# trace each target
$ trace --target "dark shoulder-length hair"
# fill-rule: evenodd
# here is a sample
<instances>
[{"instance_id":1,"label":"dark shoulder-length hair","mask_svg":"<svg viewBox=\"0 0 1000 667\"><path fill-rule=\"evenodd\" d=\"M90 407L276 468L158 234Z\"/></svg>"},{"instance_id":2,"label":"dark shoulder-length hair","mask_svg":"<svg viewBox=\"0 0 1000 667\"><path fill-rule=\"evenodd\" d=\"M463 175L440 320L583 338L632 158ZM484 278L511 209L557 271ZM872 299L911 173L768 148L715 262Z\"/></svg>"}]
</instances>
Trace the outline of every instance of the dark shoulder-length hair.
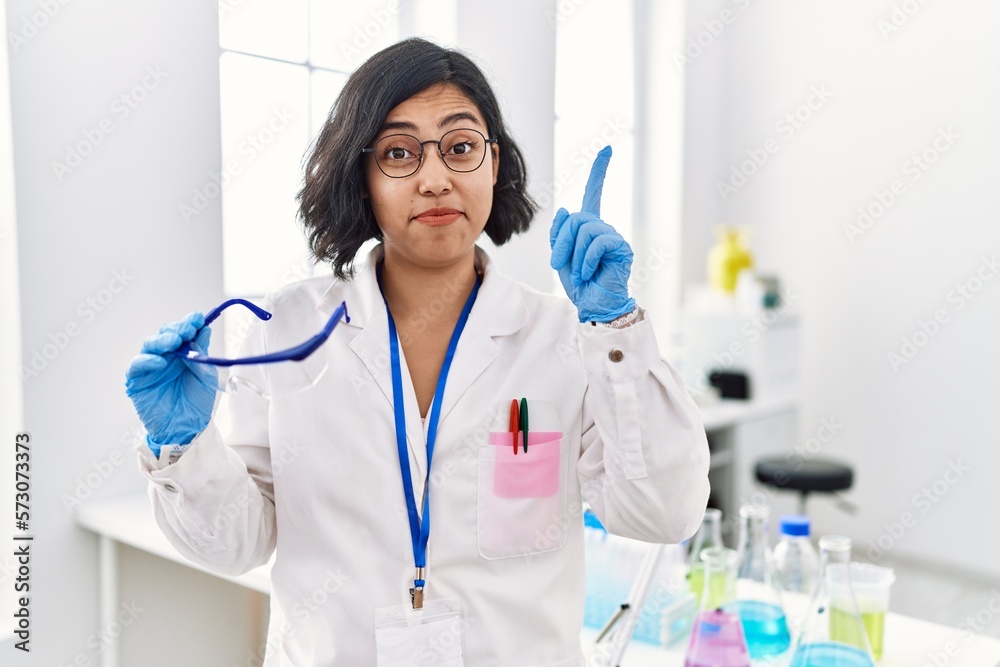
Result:
<instances>
[{"instance_id":1,"label":"dark shoulder-length hair","mask_svg":"<svg viewBox=\"0 0 1000 667\"><path fill-rule=\"evenodd\" d=\"M411 38L399 42L377 53L351 74L308 154L303 185L297 196L300 220L305 228L312 254L319 262L331 262L336 276L342 280L353 276L352 262L361 246L371 238L382 240L370 200L364 196L367 190L361 150L373 141L390 110L414 95L438 83L453 84L466 94L484 117L490 136L496 138L501 147L498 177L494 187L492 209L484 230L495 245L504 245L514 234L526 231L538 206L527 193L526 168L523 157L503 121L498 101L483 73L466 55L419 38Z\"/></svg>"}]
</instances>

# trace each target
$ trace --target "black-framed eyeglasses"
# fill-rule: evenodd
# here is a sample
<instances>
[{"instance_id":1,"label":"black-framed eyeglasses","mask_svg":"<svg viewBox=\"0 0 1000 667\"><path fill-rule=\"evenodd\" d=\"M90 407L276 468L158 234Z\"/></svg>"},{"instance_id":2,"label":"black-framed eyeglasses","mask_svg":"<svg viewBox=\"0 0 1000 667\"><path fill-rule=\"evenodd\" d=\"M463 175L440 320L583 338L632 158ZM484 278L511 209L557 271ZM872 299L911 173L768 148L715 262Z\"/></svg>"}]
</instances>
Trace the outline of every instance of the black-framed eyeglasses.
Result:
<instances>
[{"instance_id":1,"label":"black-framed eyeglasses","mask_svg":"<svg viewBox=\"0 0 1000 667\"><path fill-rule=\"evenodd\" d=\"M416 137L406 134L392 134L380 138L373 147L362 148L361 153L374 153L377 165L384 174L391 178L405 178L417 172L421 166L424 155L424 144L435 143L446 166L454 172L465 173L474 171L480 167L484 161L488 145L498 142L495 138L487 139L480 131L469 128L459 128L447 132L438 140L421 141Z\"/></svg>"}]
</instances>

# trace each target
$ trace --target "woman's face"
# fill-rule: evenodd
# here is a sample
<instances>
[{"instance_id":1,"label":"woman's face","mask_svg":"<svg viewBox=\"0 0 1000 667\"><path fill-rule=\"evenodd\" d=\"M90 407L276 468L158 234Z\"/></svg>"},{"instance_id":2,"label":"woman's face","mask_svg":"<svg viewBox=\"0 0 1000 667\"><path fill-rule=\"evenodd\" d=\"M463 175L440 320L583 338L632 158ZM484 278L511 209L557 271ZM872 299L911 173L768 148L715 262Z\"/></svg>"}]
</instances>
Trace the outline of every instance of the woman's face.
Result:
<instances>
[{"instance_id":1,"label":"woman's face","mask_svg":"<svg viewBox=\"0 0 1000 667\"><path fill-rule=\"evenodd\" d=\"M454 172L446 166L434 143L424 144L424 156L417 172L404 178L390 178L380 170L373 153L365 153L364 166L369 194L377 222L383 234L386 257L393 262L405 262L425 268L439 268L453 264L467 257L484 228L492 208L493 187L497 180L500 150L496 144L487 144L485 158L479 168L465 173ZM453 84L437 84L404 101L389 112L378 135L370 145L374 146L380 138L392 134L409 134L421 141L439 140L449 130L464 128L476 129L488 138L489 132L482 115L474 103ZM457 213L449 215L421 215L432 209L448 209Z\"/></svg>"}]
</instances>

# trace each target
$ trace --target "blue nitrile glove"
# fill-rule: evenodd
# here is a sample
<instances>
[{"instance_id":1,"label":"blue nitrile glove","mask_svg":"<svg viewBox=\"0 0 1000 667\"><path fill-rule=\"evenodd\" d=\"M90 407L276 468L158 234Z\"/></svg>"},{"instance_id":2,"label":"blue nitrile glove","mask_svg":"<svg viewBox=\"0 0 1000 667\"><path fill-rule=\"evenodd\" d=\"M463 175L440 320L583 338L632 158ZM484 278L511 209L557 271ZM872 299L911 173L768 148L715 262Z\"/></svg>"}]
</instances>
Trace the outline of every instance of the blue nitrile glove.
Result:
<instances>
[{"instance_id":1,"label":"blue nitrile glove","mask_svg":"<svg viewBox=\"0 0 1000 667\"><path fill-rule=\"evenodd\" d=\"M600 203L605 176L612 151L607 145L596 157L586 187L581 212L571 214L562 207L557 211L550 232L551 266L559 272L560 279L568 296L577 307L580 321L608 322L634 310L636 301L628 295L628 282L633 255L630 246L615 229L600 219Z\"/></svg>"},{"instance_id":2,"label":"blue nitrile glove","mask_svg":"<svg viewBox=\"0 0 1000 667\"><path fill-rule=\"evenodd\" d=\"M182 320L164 325L158 334L147 338L142 345L141 353L132 360L126 375L126 391L147 431L147 444L158 458L162 444L189 444L209 423L218 386L218 371L214 366L186 361L169 353L177 349L185 342L193 340L190 347L200 353L207 353L211 331L204 324L204 314L194 311Z\"/></svg>"}]
</instances>

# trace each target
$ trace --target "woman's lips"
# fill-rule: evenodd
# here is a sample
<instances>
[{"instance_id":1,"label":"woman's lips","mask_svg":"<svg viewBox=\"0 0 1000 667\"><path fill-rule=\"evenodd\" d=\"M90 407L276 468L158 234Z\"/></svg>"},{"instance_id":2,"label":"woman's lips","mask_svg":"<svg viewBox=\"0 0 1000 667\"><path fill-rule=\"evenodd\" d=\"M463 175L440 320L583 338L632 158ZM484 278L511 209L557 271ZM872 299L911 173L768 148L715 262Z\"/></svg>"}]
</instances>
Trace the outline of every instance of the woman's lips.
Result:
<instances>
[{"instance_id":1,"label":"woman's lips","mask_svg":"<svg viewBox=\"0 0 1000 667\"><path fill-rule=\"evenodd\" d=\"M461 212L450 209L433 209L423 212L414 219L421 223L430 226L440 226L449 224L455 221L462 215Z\"/></svg>"}]
</instances>

